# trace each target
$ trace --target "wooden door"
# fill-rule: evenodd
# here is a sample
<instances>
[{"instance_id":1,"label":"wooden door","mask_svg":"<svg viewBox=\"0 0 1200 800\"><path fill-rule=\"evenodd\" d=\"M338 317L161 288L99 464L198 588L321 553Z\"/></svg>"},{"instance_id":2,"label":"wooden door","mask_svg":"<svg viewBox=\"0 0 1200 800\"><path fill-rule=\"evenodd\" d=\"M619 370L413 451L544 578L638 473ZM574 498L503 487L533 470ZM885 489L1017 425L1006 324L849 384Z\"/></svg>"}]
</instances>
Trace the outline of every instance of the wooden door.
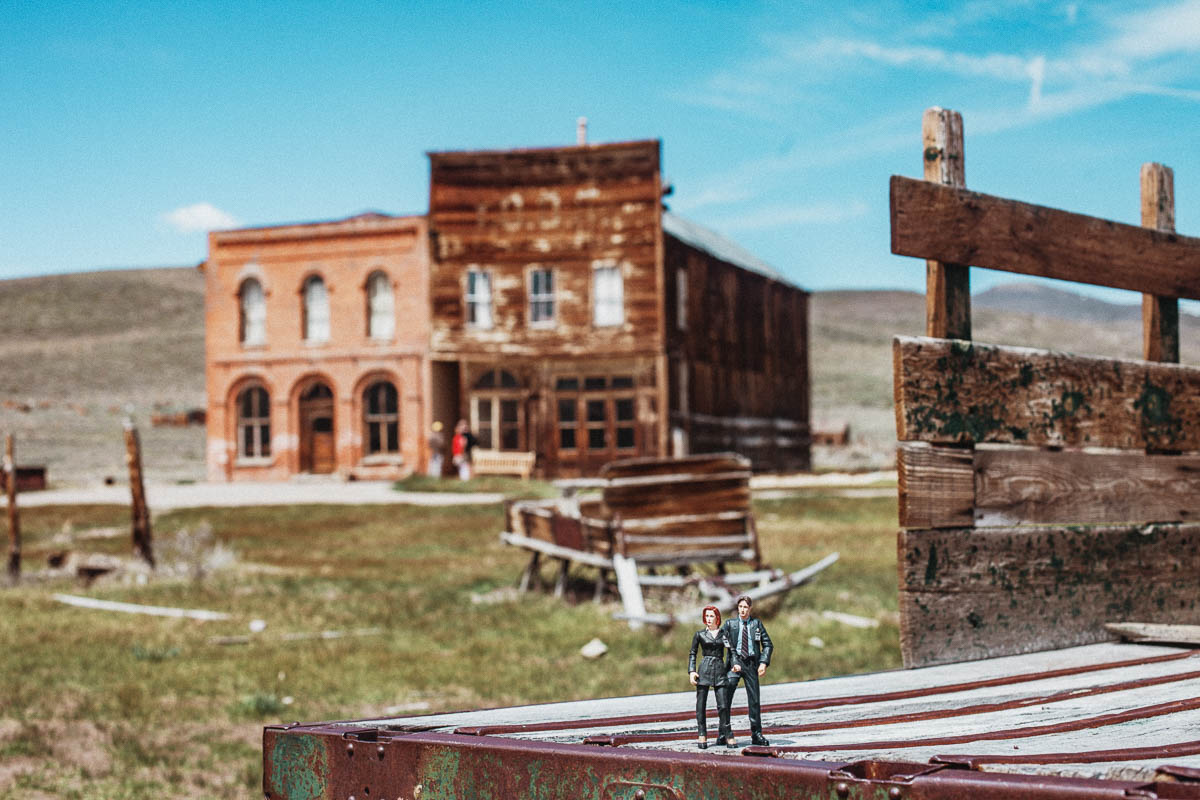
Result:
<instances>
[{"instance_id":1,"label":"wooden door","mask_svg":"<svg viewBox=\"0 0 1200 800\"><path fill-rule=\"evenodd\" d=\"M322 383L316 383L303 394L300 401L299 417L300 425L300 472L325 474L333 472L336 467L333 394L329 387Z\"/></svg>"}]
</instances>

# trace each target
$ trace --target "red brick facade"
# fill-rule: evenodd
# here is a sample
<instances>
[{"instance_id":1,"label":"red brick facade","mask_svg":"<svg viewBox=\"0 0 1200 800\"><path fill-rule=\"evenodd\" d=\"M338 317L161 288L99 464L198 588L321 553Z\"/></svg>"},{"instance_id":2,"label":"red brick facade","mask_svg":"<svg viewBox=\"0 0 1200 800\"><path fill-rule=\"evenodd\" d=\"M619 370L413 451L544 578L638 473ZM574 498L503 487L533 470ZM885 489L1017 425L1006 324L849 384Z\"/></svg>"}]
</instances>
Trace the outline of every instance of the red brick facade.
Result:
<instances>
[{"instance_id":1,"label":"red brick facade","mask_svg":"<svg viewBox=\"0 0 1200 800\"><path fill-rule=\"evenodd\" d=\"M206 278L206 383L208 402L208 480L279 479L305 471L366 478L395 478L416 470L425 463L424 440L431 422L424 399L429 393L429 261L425 217L397 217L369 214L340 221L210 233Z\"/></svg>"}]
</instances>

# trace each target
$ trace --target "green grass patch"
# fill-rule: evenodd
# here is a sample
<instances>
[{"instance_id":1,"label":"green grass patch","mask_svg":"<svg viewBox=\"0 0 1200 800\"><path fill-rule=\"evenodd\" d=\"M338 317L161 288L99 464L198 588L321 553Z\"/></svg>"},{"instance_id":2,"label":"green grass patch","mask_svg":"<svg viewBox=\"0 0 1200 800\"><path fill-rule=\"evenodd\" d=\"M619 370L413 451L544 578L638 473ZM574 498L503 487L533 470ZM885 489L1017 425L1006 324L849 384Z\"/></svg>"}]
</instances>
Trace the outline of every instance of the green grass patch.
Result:
<instances>
[{"instance_id":1,"label":"green grass patch","mask_svg":"<svg viewBox=\"0 0 1200 800\"><path fill-rule=\"evenodd\" d=\"M468 493L498 493L509 497L534 498L557 497L560 492L550 482L532 479L524 480L514 477L493 475L477 476L465 481L454 478L437 478L424 475L414 474L393 483L393 488L398 491L411 492Z\"/></svg>"},{"instance_id":2,"label":"green grass patch","mask_svg":"<svg viewBox=\"0 0 1200 800\"><path fill-rule=\"evenodd\" d=\"M590 570L574 576L575 599L567 604L541 592L517 598L512 591L528 555L498 541L504 518L500 504L437 508L413 506L310 506L187 510L155 517L156 541L166 542L178 529L212 527L212 544L233 552L235 561L200 580L159 574L146 581L102 578L88 589L64 580L30 581L0 592L0 640L7 644L0 666L0 755L31 767L0 786L0 799L39 793L67 797L248 796L261 779L260 727L275 722L385 716L392 707L442 711L689 689L684 669L693 626L635 631L611 617L620 601L591 604ZM896 617L895 500L810 493L754 503L764 555L772 565L793 571L838 550L842 558L811 584L759 605L777 646L769 681L779 682L897 667L900 663ZM28 571L41 568L34 557L63 547L128 555L128 536L74 539L70 534L129 525L126 510L97 506L88 508L30 508L23 513ZM229 621L203 622L78 609L53 601L58 590L127 602L224 611ZM822 610L835 610L878 619L878 627L858 630L824 619ZM379 628L370 636L287 641L283 634ZM594 636L604 640L610 652L594 662L581 658L578 650ZM248 644L213 644L212 638L250 636ZM57 740L71 740L74 754L67 758L55 748ZM250 633L252 619L266 622L262 632Z\"/></svg>"}]
</instances>

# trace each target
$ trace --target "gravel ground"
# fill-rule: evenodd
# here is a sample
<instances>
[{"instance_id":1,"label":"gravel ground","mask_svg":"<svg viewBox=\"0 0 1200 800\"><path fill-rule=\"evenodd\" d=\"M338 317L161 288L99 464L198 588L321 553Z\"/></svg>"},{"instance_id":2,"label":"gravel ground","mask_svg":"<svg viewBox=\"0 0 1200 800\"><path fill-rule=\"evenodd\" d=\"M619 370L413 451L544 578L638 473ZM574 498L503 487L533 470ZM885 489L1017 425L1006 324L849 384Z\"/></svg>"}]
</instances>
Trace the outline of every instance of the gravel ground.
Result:
<instances>
[{"instance_id":1,"label":"gravel ground","mask_svg":"<svg viewBox=\"0 0 1200 800\"><path fill-rule=\"evenodd\" d=\"M416 492L394 491L391 481L353 481L308 479L301 481L164 484L146 485L147 501L153 512L183 508L315 504L406 504L435 506L500 503L505 497L498 493ZM757 496L765 498L782 496L789 489L820 487L838 488L858 496L893 494L896 488L871 485L897 479L894 470L864 473L839 473L776 475L760 475L752 478L751 485ZM23 493L18 500L21 507L52 505L108 504L126 505L130 502L129 487L124 485L63 488ZM0 496L0 504L6 505L6 500Z\"/></svg>"}]
</instances>

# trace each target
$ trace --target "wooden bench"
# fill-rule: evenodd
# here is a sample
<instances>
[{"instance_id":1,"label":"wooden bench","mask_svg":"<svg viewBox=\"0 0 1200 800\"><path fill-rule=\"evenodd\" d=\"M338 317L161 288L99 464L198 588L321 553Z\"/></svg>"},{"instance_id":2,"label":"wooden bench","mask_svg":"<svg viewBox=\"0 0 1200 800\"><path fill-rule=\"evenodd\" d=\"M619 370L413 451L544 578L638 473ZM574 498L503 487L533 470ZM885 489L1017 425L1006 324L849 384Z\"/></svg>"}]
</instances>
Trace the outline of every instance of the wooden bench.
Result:
<instances>
[{"instance_id":1,"label":"wooden bench","mask_svg":"<svg viewBox=\"0 0 1200 800\"><path fill-rule=\"evenodd\" d=\"M602 592L606 573L614 569L614 556L636 561L639 566L679 566L710 563L722 574L730 562L748 563L755 571L763 569L757 532L750 505L750 462L738 454L724 453L672 459L643 458L613 462L602 468L598 483L600 498L509 502L506 510L507 530L500 535L504 542L533 552L520 583L525 591L535 577L541 555L559 559L561 567L555 594L563 593L568 567L573 562L600 569L597 596Z\"/></svg>"},{"instance_id":2,"label":"wooden bench","mask_svg":"<svg viewBox=\"0 0 1200 800\"><path fill-rule=\"evenodd\" d=\"M529 479L532 474L536 459L536 452L486 450L477 448L471 451L472 470L475 475L513 475L518 476L523 480Z\"/></svg>"}]
</instances>

